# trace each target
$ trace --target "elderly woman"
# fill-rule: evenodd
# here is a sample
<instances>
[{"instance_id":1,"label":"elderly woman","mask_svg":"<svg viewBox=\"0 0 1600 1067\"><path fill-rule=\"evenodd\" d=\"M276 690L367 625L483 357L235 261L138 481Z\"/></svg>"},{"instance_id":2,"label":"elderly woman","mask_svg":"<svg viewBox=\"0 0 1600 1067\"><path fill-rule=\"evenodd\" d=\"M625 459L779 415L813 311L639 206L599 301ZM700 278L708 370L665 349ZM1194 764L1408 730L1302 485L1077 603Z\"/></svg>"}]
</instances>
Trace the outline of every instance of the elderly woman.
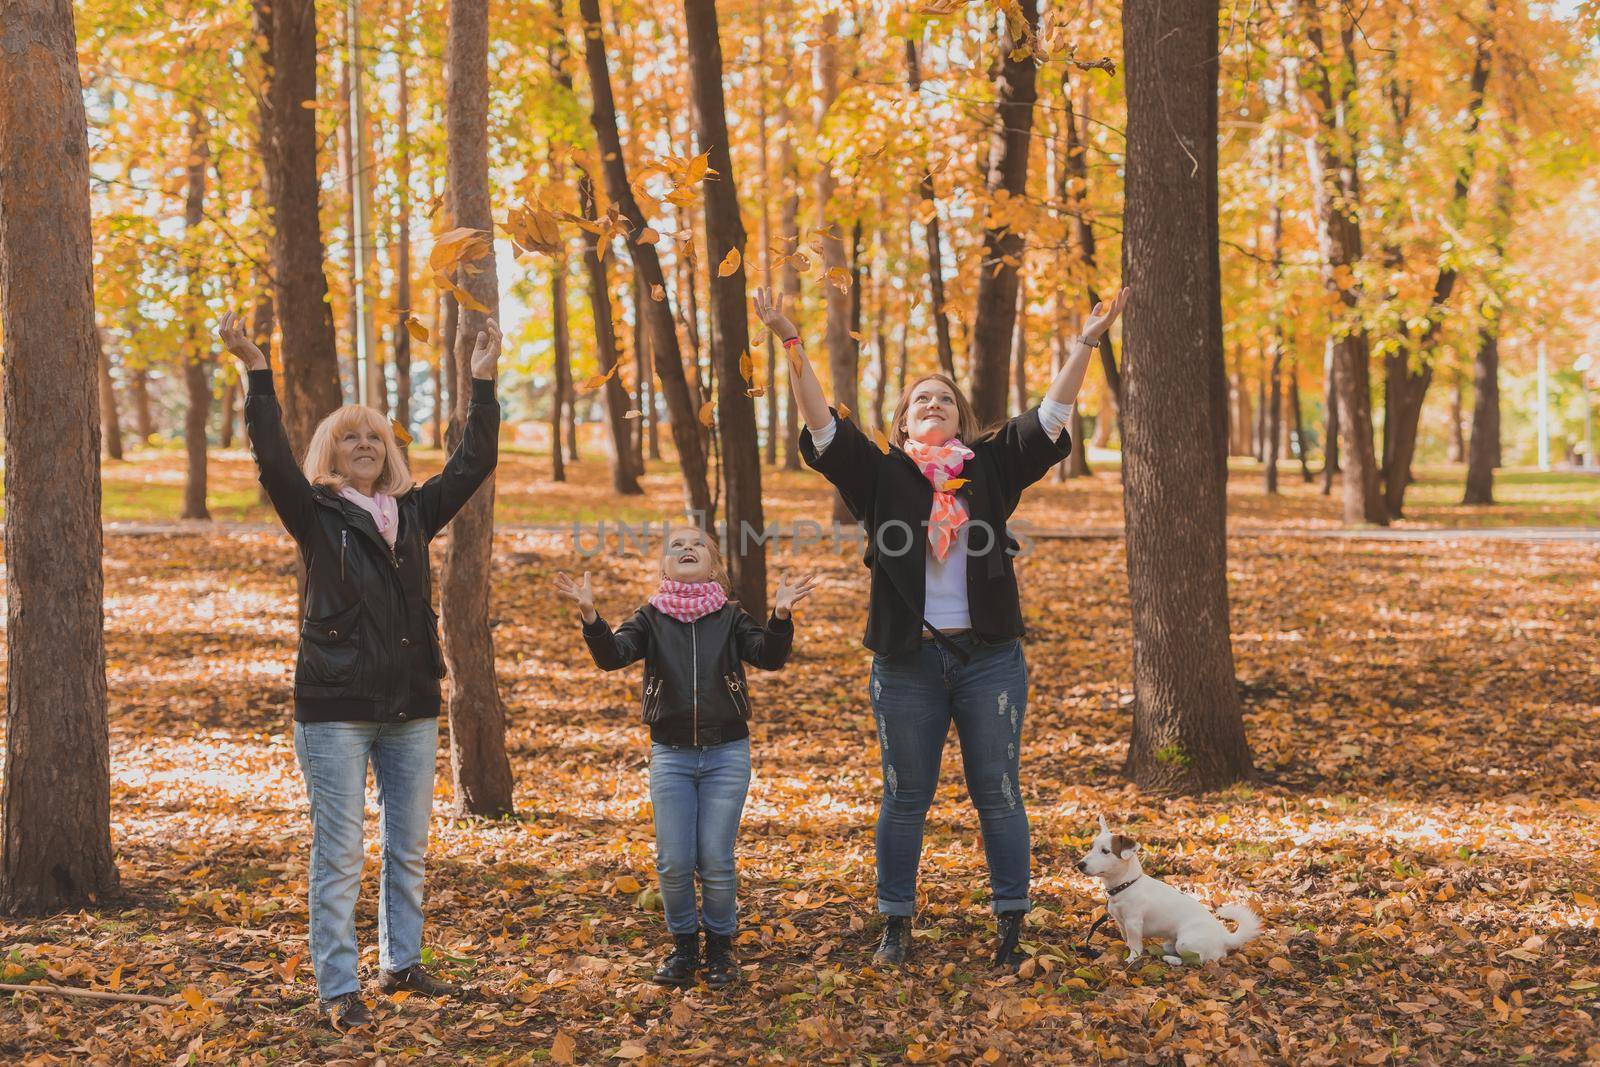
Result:
<instances>
[{"instance_id":1,"label":"elderly woman","mask_svg":"<svg viewBox=\"0 0 1600 1067\"><path fill-rule=\"evenodd\" d=\"M881 752L883 791L876 833L878 910L887 917L874 961L903 964L910 946L924 824L937 786L943 749L952 721L959 737L966 786L979 815L998 930L995 965L1015 967L1022 921L1030 906L1030 838L1020 779L1022 729L1029 679L1020 639L1024 630L1013 558L1019 547L1005 527L1023 492L1069 454L1068 425L1090 356L1129 298L1126 288L1110 304L1097 304L1039 406L985 431L956 383L941 373L915 379L898 401L888 439L876 443L829 407L794 325L764 289L755 294L756 313L787 347L791 387L806 425L801 434L802 457L837 488L852 514L866 526L871 583L864 645L873 652L869 689Z\"/></svg>"},{"instance_id":2,"label":"elderly woman","mask_svg":"<svg viewBox=\"0 0 1600 1067\"><path fill-rule=\"evenodd\" d=\"M224 317L217 334L248 371L246 421L262 484L288 533L295 539L306 573L294 691L294 745L307 786L312 826L309 884L310 947L323 1013L340 1032L371 1021L359 991L355 915L363 858L363 818L368 765L376 781L382 848L378 923L379 993L407 990L430 996L455 995L459 990L427 973L421 965L424 865L434 781L444 663L432 601L428 546L496 467L499 415L494 381L501 337L492 318L478 335L471 362L473 389L463 440L439 475L417 485L386 417L370 407L349 404L331 413L317 426L302 465L296 463L285 433L268 362L232 313Z\"/></svg>"}]
</instances>

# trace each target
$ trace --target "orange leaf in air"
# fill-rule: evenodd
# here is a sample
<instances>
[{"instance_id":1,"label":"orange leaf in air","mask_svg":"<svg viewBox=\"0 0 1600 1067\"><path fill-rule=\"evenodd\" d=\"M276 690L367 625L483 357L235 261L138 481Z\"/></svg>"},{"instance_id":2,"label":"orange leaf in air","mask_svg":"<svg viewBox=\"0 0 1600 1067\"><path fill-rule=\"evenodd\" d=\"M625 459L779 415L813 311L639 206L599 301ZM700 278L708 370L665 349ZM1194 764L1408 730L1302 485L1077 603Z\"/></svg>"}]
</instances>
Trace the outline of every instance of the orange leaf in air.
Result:
<instances>
[{"instance_id":1,"label":"orange leaf in air","mask_svg":"<svg viewBox=\"0 0 1600 1067\"><path fill-rule=\"evenodd\" d=\"M717 272L719 277L728 277L738 270L742 261L741 252L736 248L731 248L720 264Z\"/></svg>"},{"instance_id":2,"label":"orange leaf in air","mask_svg":"<svg viewBox=\"0 0 1600 1067\"><path fill-rule=\"evenodd\" d=\"M883 431L875 429L872 434L872 439L882 453L887 455L890 450L890 444Z\"/></svg>"},{"instance_id":3,"label":"orange leaf in air","mask_svg":"<svg viewBox=\"0 0 1600 1067\"><path fill-rule=\"evenodd\" d=\"M709 428L713 425L713 402L707 400L701 407L698 414L699 420L702 424Z\"/></svg>"},{"instance_id":4,"label":"orange leaf in air","mask_svg":"<svg viewBox=\"0 0 1600 1067\"><path fill-rule=\"evenodd\" d=\"M665 300L666 296L666 292L663 285L656 284L651 286L650 294L652 299L657 302L661 302Z\"/></svg>"},{"instance_id":5,"label":"orange leaf in air","mask_svg":"<svg viewBox=\"0 0 1600 1067\"><path fill-rule=\"evenodd\" d=\"M413 316L407 316L405 323L406 329L413 338L420 342L428 342L430 334L427 327Z\"/></svg>"},{"instance_id":6,"label":"orange leaf in air","mask_svg":"<svg viewBox=\"0 0 1600 1067\"><path fill-rule=\"evenodd\" d=\"M953 478L945 480L944 487L944 491L954 491L964 486L969 483L969 479L961 478Z\"/></svg>"}]
</instances>

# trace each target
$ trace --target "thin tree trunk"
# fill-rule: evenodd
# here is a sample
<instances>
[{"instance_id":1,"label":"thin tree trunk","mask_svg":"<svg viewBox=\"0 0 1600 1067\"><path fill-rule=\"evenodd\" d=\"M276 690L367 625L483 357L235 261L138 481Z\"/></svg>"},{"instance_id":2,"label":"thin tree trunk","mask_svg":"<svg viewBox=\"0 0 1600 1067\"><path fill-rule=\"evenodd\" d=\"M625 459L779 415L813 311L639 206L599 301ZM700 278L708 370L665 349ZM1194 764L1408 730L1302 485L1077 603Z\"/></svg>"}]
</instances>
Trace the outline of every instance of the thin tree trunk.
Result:
<instances>
[{"instance_id":1,"label":"thin tree trunk","mask_svg":"<svg viewBox=\"0 0 1600 1067\"><path fill-rule=\"evenodd\" d=\"M769 191L770 187L767 98L768 91L766 19L760 19L757 26L758 57L756 67L756 92L758 147L758 185L759 191L758 238L761 248L761 286L770 288L772 284L772 235ZM777 440L781 434L778 409L778 385L777 342L770 331L763 331L766 356L765 394L766 422L765 461L768 465L777 465Z\"/></svg>"},{"instance_id":2,"label":"thin tree trunk","mask_svg":"<svg viewBox=\"0 0 1600 1067\"><path fill-rule=\"evenodd\" d=\"M1086 448L1083 436L1083 425L1081 408L1074 405L1069 425L1069 431L1071 442L1071 451L1065 463L1068 478L1088 477L1092 472L1087 461Z\"/></svg>"},{"instance_id":3,"label":"thin tree trunk","mask_svg":"<svg viewBox=\"0 0 1600 1067\"><path fill-rule=\"evenodd\" d=\"M1268 395L1267 376L1264 372L1257 380L1257 400L1253 431L1252 454L1257 462L1266 462L1266 440L1268 412Z\"/></svg>"},{"instance_id":4,"label":"thin tree trunk","mask_svg":"<svg viewBox=\"0 0 1600 1067\"><path fill-rule=\"evenodd\" d=\"M946 302L942 263L943 259L937 205L937 198L933 171L925 163L919 182L919 193L923 203L920 215L923 221L931 301L931 314L934 324L940 370L955 381L956 373ZM917 43L908 36L904 43L909 88L913 96L920 94L921 80Z\"/></svg>"},{"instance_id":5,"label":"thin tree trunk","mask_svg":"<svg viewBox=\"0 0 1600 1067\"><path fill-rule=\"evenodd\" d=\"M1215 0L1129 0L1122 13L1128 106L1124 270L1135 293L1163 294L1161 298L1130 304L1124 328L1128 346L1139 355L1125 366L1124 389L1126 540L1133 627L1134 713L1125 771L1145 790L1190 792L1215 789L1251 775L1230 645L1225 532L1225 401L1217 208L1217 92L1218 8Z\"/></svg>"},{"instance_id":6,"label":"thin tree trunk","mask_svg":"<svg viewBox=\"0 0 1600 1067\"><path fill-rule=\"evenodd\" d=\"M876 250L871 271L874 309L873 319L874 335L874 384L872 404L873 426L887 435L886 410L889 369L887 323L888 266L886 248L887 230L880 228L875 233ZM888 211L885 200L879 197L879 220L886 220Z\"/></svg>"},{"instance_id":7,"label":"thin tree trunk","mask_svg":"<svg viewBox=\"0 0 1600 1067\"><path fill-rule=\"evenodd\" d=\"M1027 329L1026 302L1026 279L1021 276L1020 266L1017 292L1015 318L1010 358L1012 392L1011 411L1012 415L1019 415L1028 408L1028 394L1026 364Z\"/></svg>"},{"instance_id":8,"label":"thin tree trunk","mask_svg":"<svg viewBox=\"0 0 1600 1067\"><path fill-rule=\"evenodd\" d=\"M567 283L567 254L562 250L551 258L551 280L553 369L549 419L551 440L552 481L561 482L566 481L565 458L563 452L563 426L567 412L572 405L573 386L571 373Z\"/></svg>"},{"instance_id":9,"label":"thin tree trunk","mask_svg":"<svg viewBox=\"0 0 1600 1067\"><path fill-rule=\"evenodd\" d=\"M1465 459L1466 447L1463 432L1462 383L1459 374L1452 374L1449 395L1447 445L1447 461L1451 463L1461 463Z\"/></svg>"},{"instance_id":10,"label":"thin tree trunk","mask_svg":"<svg viewBox=\"0 0 1600 1067\"><path fill-rule=\"evenodd\" d=\"M632 284L634 302L635 336L639 401L641 410L639 456L639 471L642 476L645 470L645 448L647 435L648 458L656 461L662 458L660 450L656 399L650 347L649 333L646 327L646 295L636 271Z\"/></svg>"},{"instance_id":11,"label":"thin tree trunk","mask_svg":"<svg viewBox=\"0 0 1600 1067\"><path fill-rule=\"evenodd\" d=\"M1004 222L986 226L971 340L971 403L981 426L1002 422L1006 408L1006 373L1011 348L1024 239L1022 232ZM1016 0L1013 11L1008 9L1001 41L1002 60L996 95L996 118L989 148L987 191L992 198L1003 194L1019 199L1025 196L1034 105L1036 98L1036 63L1024 37L1031 38L1038 25L1037 0ZM1025 26L1014 25L1012 14Z\"/></svg>"},{"instance_id":12,"label":"thin tree trunk","mask_svg":"<svg viewBox=\"0 0 1600 1067\"><path fill-rule=\"evenodd\" d=\"M144 367L136 365L129 370L129 385L133 400L133 412L138 445L146 445L154 432L154 421L148 386L148 372Z\"/></svg>"},{"instance_id":13,"label":"thin tree trunk","mask_svg":"<svg viewBox=\"0 0 1600 1067\"><path fill-rule=\"evenodd\" d=\"M1086 153L1091 98L1086 82L1082 90L1082 98L1075 105L1068 80L1068 72L1064 70L1062 80L1066 148L1058 195L1068 204L1075 221L1076 244L1086 283L1087 306L1091 309L1101 300L1093 280L1097 272L1097 239L1089 217L1087 204L1088 172ZM1108 386L1110 404L1119 427L1122 398L1122 382L1112 337L1109 333L1102 337L1098 348L1101 366ZM1109 445L1112 421L1102 412L1096 427L1096 443L1100 448Z\"/></svg>"},{"instance_id":14,"label":"thin tree trunk","mask_svg":"<svg viewBox=\"0 0 1600 1067\"><path fill-rule=\"evenodd\" d=\"M798 222L800 207L800 179L794 141L796 134L789 99L789 92L785 90L780 99L780 121L784 131L780 154L780 169L785 187L780 219L783 241L791 256L798 250L799 241ZM802 465L799 450L799 417L797 403L787 375L784 375L785 408L784 417L784 467L788 470L800 470ZM780 271L781 284L787 315L796 321L801 321L801 287L797 265L786 255ZM786 42L785 51L786 90L794 85L792 51Z\"/></svg>"},{"instance_id":15,"label":"thin tree trunk","mask_svg":"<svg viewBox=\"0 0 1600 1067\"><path fill-rule=\"evenodd\" d=\"M1275 314L1271 363L1264 383L1269 393L1266 438L1263 442L1266 493L1274 495L1278 493L1278 466L1282 436L1282 382L1284 358L1287 346L1284 324ZM1270 220L1271 284L1274 291L1281 291L1283 284L1283 203L1282 178L1285 168L1285 149L1283 135L1276 134L1274 138L1271 151L1272 167L1271 187L1272 205ZM1285 79L1279 82L1280 105L1286 93L1287 84Z\"/></svg>"},{"instance_id":16,"label":"thin tree trunk","mask_svg":"<svg viewBox=\"0 0 1600 1067\"><path fill-rule=\"evenodd\" d=\"M1341 473L1339 458L1340 428L1339 389L1337 382L1338 364L1334 361L1335 341L1330 333L1326 341L1325 376L1325 437L1323 450L1322 495L1330 495L1334 477Z\"/></svg>"},{"instance_id":17,"label":"thin tree trunk","mask_svg":"<svg viewBox=\"0 0 1600 1067\"><path fill-rule=\"evenodd\" d=\"M5 549L7 621L5 762L0 794L0 913L12 915L74 909L103 901L120 888L110 840L110 788L102 602L100 436L96 407L98 351L93 293L87 133L72 8L61 0L0 0L0 21L7 44L0 67L0 332L4 335Z\"/></svg>"},{"instance_id":18,"label":"thin tree trunk","mask_svg":"<svg viewBox=\"0 0 1600 1067\"><path fill-rule=\"evenodd\" d=\"M725 560L738 600L757 619L767 618L765 529L755 408L739 362L749 358L748 310L743 259L738 266L726 274L719 268L711 277L712 355L717 371L721 458L726 491L727 550ZM715 0L684 0L692 88L700 144L709 154L709 166L719 177L705 186L704 216L708 263L721 263L731 249L743 250L746 244L730 150L722 81L723 63Z\"/></svg>"},{"instance_id":19,"label":"thin tree trunk","mask_svg":"<svg viewBox=\"0 0 1600 1067\"><path fill-rule=\"evenodd\" d=\"M628 423L624 416L629 406L629 398L618 373L612 373L619 359L609 285L598 235L586 228L583 232L584 256L595 335L597 359L601 373L611 375L603 387L608 424L612 439L612 472L613 490L622 495L641 495L643 491L638 484L631 457ZM580 173L578 186L581 212L584 218L593 221L597 216L591 179L587 173Z\"/></svg>"},{"instance_id":20,"label":"thin tree trunk","mask_svg":"<svg viewBox=\"0 0 1600 1067\"><path fill-rule=\"evenodd\" d=\"M258 40L264 48L266 87L261 99L265 183L272 208L272 260L274 291L280 329L281 390L286 430L297 456L303 455L318 422L340 404L336 340L323 263L324 258L319 216L316 115L315 111L317 48L314 0L253 0Z\"/></svg>"},{"instance_id":21,"label":"thin tree trunk","mask_svg":"<svg viewBox=\"0 0 1600 1067\"><path fill-rule=\"evenodd\" d=\"M851 295L826 279L822 285L826 311L824 340L829 370L829 386L835 403L854 413L859 408L857 386L859 369L856 348L850 335ZM833 201L838 182L830 160L821 160L818 166L815 181L817 225L823 269L837 279L850 273L838 220L831 215L840 208ZM840 18L834 10L825 11L813 50L814 127L820 136L838 93L837 42ZM834 493L833 519L840 523L854 520L842 497Z\"/></svg>"},{"instance_id":22,"label":"thin tree trunk","mask_svg":"<svg viewBox=\"0 0 1600 1067\"><path fill-rule=\"evenodd\" d=\"M219 448L230 449L234 446L234 435L239 391L237 379L229 379L224 386L220 412L221 416L219 424Z\"/></svg>"},{"instance_id":23,"label":"thin tree trunk","mask_svg":"<svg viewBox=\"0 0 1600 1067\"><path fill-rule=\"evenodd\" d=\"M1300 464L1303 482L1310 485L1314 480L1308 461L1299 382L1299 367L1292 364L1289 376L1289 403L1292 416L1293 438L1295 450Z\"/></svg>"},{"instance_id":24,"label":"thin tree trunk","mask_svg":"<svg viewBox=\"0 0 1600 1067\"><path fill-rule=\"evenodd\" d=\"M657 377L666 399L671 427L685 481L688 508L705 523L711 523L713 515L707 478L707 467L696 410L692 403L660 262L653 245L638 243L632 239L646 224L629 182L617 126L598 0L578 0L584 30L586 64L590 76L592 105L591 122L596 132L608 194L627 223L630 254L641 284L649 295L647 321Z\"/></svg>"},{"instance_id":25,"label":"thin tree trunk","mask_svg":"<svg viewBox=\"0 0 1600 1067\"><path fill-rule=\"evenodd\" d=\"M190 150L186 170L186 188L184 222L186 239L190 246L186 251L187 319L185 330L187 343L182 354L186 397L185 424L186 476L181 518L209 521L211 517L207 507L208 428L212 395L211 391L209 331L203 331L198 320L203 308L200 290L203 283L201 256L195 232L203 220L207 165L210 157L208 137L209 124L201 113L197 111L190 116L189 131Z\"/></svg>"},{"instance_id":26,"label":"thin tree trunk","mask_svg":"<svg viewBox=\"0 0 1600 1067\"><path fill-rule=\"evenodd\" d=\"M412 423L411 336L406 321L415 314L411 306L410 211L411 152L409 118L410 0L399 0L397 25L398 101L397 129L398 141L396 172L397 197L396 204L397 235L395 258L397 285L394 358L395 380L394 410L396 420L409 429Z\"/></svg>"},{"instance_id":27,"label":"thin tree trunk","mask_svg":"<svg viewBox=\"0 0 1600 1067\"><path fill-rule=\"evenodd\" d=\"M110 352L104 341L104 331L96 328L96 344L99 351L99 403L104 451L106 458L119 461L124 458L123 441L117 400L112 373Z\"/></svg>"},{"instance_id":28,"label":"thin tree trunk","mask_svg":"<svg viewBox=\"0 0 1600 1067\"><path fill-rule=\"evenodd\" d=\"M452 522L441 582L445 653L453 682L449 699L450 750L456 812L500 818L513 811L512 778L505 746L505 712L498 693L489 618L495 479L492 474ZM492 233L488 163L488 0L452 0L449 11L447 104L448 178L454 224ZM471 391L471 353L487 314L462 307L455 343L457 387L451 438L460 439ZM480 260L478 273L460 272L458 283L492 314L498 313L499 297L495 259L492 253Z\"/></svg>"}]
</instances>

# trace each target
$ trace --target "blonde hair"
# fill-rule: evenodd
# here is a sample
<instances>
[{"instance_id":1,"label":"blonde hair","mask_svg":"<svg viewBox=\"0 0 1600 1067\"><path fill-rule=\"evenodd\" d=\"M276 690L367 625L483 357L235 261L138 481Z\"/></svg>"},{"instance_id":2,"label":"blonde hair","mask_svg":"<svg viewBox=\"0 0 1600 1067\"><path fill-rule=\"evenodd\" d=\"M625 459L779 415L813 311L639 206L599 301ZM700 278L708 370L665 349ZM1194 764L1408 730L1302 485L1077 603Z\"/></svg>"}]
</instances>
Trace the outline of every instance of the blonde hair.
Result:
<instances>
[{"instance_id":1,"label":"blonde hair","mask_svg":"<svg viewBox=\"0 0 1600 1067\"><path fill-rule=\"evenodd\" d=\"M889 439L894 446L903 447L908 437L905 426L905 419L913 393L920 384L929 381L937 381L949 387L953 394L958 417L957 437L969 445L981 436L982 430L974 410L961 389L953 379L942 373L924 374L911 382L904 390L894 411L890 427Z\"/></svg>"},{"instance_id":2,"label":"blonde hair","mask_svg":"<svg viewBox=\"0 0 1600 1067\"><path fill-rule=\"evenodd\" d=\"M707 548L712 564L712 579L720 584L729 598L733 596L732 584L726 569L720 547L712 536L697 526L690 524L682 524L675 526L669 526L663 534L661 558L663 562L662 571L665 577L664 561L669 552L669 547L674 533L686 531L698 534Z\"/></svg>"},{"instance_id":3,"label":"blonde hair","mask_svg":"<svg viewBox=\"0 0 1600 1067\"><path fill-rule=\"evenodd\" d=\"M387 418L374 408L362 405L345 405L325 417L316 428L305 456L303 471L309 481L336 494L349 484L348 478L335 470L335 442L344 433L353 428L376 430L383 443L384 451L383 468L372 491L398 497L409 491L414 486L414 480Z\"/></svg>"}]
</instances>

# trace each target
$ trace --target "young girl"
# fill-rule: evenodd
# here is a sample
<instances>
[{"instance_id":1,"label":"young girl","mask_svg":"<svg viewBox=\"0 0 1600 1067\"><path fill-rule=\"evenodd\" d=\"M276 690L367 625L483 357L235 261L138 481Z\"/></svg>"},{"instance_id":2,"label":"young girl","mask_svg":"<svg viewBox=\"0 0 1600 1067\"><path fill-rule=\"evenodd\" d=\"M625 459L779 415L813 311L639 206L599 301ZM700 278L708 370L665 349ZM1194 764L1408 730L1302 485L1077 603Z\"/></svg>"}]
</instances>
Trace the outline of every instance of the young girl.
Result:
<instances>
[{"instance_id":1,"label":"young girl","mask_svg":"<svg viewBox=\"0 0 1600 1067\"><path fill-rule=\"evenodd\" d=\"M735 839L751 775L748 721L752 717L742 663L773 671L784 666L794 637L790 611L813 590L814 576L778 584L772 617L764 628L726 596L727 581L717 548L702 530L689 527L670 530L665 538L661 584L656 593L615 631L597 614L587 572L580 583L563 573L557 576L557 591L575 601L581 611L584 635L597 666L609 672L645 659L641 714L651 733L650 785L657 844L657 866L667 924L675 945L653 977L658 984L681 987L693 984L697 969L710 987L726 986L739 978L731 946L736 927ZM696 906L695 875L700 881L701 907ZM700 953L699 930L706 930L704 957Z\"/></svg>"}]
</instances>

